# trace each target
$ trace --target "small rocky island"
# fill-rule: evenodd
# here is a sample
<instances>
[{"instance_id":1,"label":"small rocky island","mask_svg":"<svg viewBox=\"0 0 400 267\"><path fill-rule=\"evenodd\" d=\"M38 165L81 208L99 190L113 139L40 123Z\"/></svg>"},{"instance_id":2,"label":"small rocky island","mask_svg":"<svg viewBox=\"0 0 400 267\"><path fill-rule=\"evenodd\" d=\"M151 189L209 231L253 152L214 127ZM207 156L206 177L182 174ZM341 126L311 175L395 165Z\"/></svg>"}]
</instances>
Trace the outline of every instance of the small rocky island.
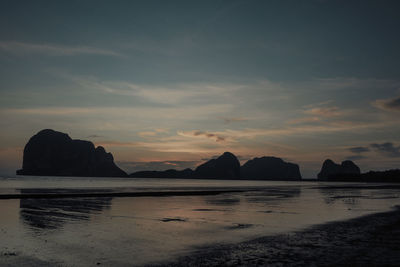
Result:
<instances>
[{"instance_id":1,"label":"small rocky island","mask_svg":"<svg viewBox=\"0 0 400 267\"><path fill-rule=\"evenodd\" d=\"M298 164L290 163L286 162L279 158L275 157L262 157L260 158L255 158L246 162L241 168L241 174L242 178L248 179L261 180L302 180Z\"/></svg>"},{"instance_id":2,"label":"small rocky island","mask_svg":"<svg viewBox=\"0 0 400 267\"><path fill-rule=\"evenodd\" d=\"M208 161L200 165L194 170L189 169L181 170L176 170L172 169L164 171L141 171L130 174L129 177L146 178L181 178L226 179L237 179L260 180L302 180L298 164L286 162L279 158L273 157L267 157L255 158L246 162L243 166L240 166L240 162L234 154L229 152L226 152L216 158Z\"/></svg>"},{"instance_id":3,"label":"small rocky island","mask_svg":"<svg viewBox=\"0 0 400 267\"><path fill-rule=\"evenodd\" d=\"M22 169L17 171L18 175L58 176L72 176L95 177L125 177L128 175L115 164L111 153L107 153L102 146L95 147L93 143L89 141L71 139L67 134L49 129L45 129L30 138L24 149Z\"/></svg>"},{"instance_id":4,"label":"small rocky island","mask_svg":"<svg viewBox=\"0 0 400 267\"><path fill-rule=\"evenodd\" d=\"M360 168L353 162L349 160L344 161L340 164L336 164L336 163L329 159L326 159L323 164L320 172L318 175L318 179L323 180L329 180L339 176L349 176L360 175L361 173Z\"/></svg>"},{"instance_id":5,"label":"small rocky island","mask_svg":"<svg viewBox=\"0 0 400 267\"><path fill-rule=\"evenodd\" d=\"M226 152L222 154L222 155L215 159L212 159L198 166L195 171L195 176L199 178L206 178L210 179L214 178L225 179L240 179L240 163L236 156L230 152Z\"/></svg>"},{"instance_id":6,"label":"small rocky island","mask_svg":"<svg viewBox=\"0 0 400 267\"><path fill-rule=\"evenodd\" d=\"M353 162L348 160L344 161L340 164L336 164L331 159L326 159L323 164L320 172L318 175L318 180L326 181L341 182L363 182L400 183L400 169L395 169L383 171L370 171L365 173L361 173L359 167Z\"/></svg>"}]
</instances>

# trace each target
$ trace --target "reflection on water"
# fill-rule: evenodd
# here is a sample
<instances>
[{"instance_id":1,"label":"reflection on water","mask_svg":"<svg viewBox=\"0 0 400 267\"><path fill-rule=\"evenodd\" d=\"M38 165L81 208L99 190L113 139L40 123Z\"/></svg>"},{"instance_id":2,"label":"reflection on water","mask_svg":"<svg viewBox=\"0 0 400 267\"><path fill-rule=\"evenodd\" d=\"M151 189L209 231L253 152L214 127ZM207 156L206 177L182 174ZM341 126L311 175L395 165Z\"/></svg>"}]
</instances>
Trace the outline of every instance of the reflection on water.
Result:
<instances>
[{"instance_id":1,"label":"reflection on water","mask_svg":"<svg viewBox=\"0 0 400 267\"><path fill-rule=\"evenodd\" d=\"M0 241L0 254L14 252L18 255L30 256L55 265L82 266L94 265L98 262L105 266L126 266L148 264L170 259L190 252L201 246L227 242L237 242L266 235L297 230L314 224L350 218L374 212L382 211L400 203L399 188L386 188L350 187L346 186L336 187L331 183L301 183L247 182L241 182L236 187L246 191L201 196L197 195L158 197L79 197L0 200L0 214L7 214L7 220L0 220L0 228L2 235ZM34 194L81 193L126 191L126 187L113 187L110 181L105 188L95 188L21 189L21 194ZM198 183L198 190L221 188L221 181L212 186L207 181L176 181L174 189L171 185L165 187L153 180L154 187L146 186L146 190L194 190L194 182ZM228 185L224 188L232 187L233 181L222 181ZM138 180L136 189L145 187ZM164 179L159 183L167 183Z\"/></svg>"},{"instance_id":2,"label":"reflection on water","mask_svg":"<svg viewBox=\"0 0 400 267\"><path fill-rule=\"evenodd\" d=\"M31 199L20 199L20 216L22 221L33 228L46 229L55 229L60 228L67 222L79 220L88 220L90 217L90 213L98 213L111 205L111 198L104 197L102 198L63 198L59 199L55 198L45 199L47 198ZM22 194L40 193L43 194L50 193L48 194L60 193L60 191L66 192L66 190L50 190L42 189L38 190L32 189L21 189ZM77 190L68 190L74 192Z\"/></svg>"}]
</instances>

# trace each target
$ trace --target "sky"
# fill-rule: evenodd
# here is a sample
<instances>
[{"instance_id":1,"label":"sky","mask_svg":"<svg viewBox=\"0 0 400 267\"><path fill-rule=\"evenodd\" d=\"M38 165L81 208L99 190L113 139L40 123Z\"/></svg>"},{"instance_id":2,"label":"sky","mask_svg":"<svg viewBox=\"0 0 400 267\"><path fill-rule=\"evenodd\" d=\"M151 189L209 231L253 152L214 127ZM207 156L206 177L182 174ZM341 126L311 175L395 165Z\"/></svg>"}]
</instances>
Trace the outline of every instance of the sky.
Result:
<instances>
[{"instance_id":1,"label":"sky","mask_svg":"<svg viewBox=\"0 0 400 267\"><path fill-rule=\"evenodd\" d=\"M234 153L242 163L253 157L274 156L299 164L303 177L315 178L326 158L339 162L348 159L354 160L363 171L400 168L400 26L400 1L284 1L218 1L5 1L0 3L0 174L10 175L22 166L23 149L29 138L42 129L48 128L67 133L74 139L90 140L113 154L116 164L126 171L192 168L226 151Z\"/></svg>"}]
</instances>

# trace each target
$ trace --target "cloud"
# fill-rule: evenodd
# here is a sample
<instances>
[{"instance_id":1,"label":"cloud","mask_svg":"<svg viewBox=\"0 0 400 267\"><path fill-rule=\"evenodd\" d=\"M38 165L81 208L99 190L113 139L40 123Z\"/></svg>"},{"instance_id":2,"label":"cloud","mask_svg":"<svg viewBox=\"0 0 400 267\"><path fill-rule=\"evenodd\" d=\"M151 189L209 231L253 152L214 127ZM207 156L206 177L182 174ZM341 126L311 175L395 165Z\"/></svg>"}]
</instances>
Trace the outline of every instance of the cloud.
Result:
<instances>
[{"instance_id":1,"label":"cloud","mask_svg":"<svg viewBox=\"0 0 400 267\"><path fill-rule=\"evenodd\" d=\"M143 131L136 133L141 137L147 138L150 137L155 137L161 134L165 134L169 132L168 131L167 129L157 128L159 129L155 129L152 131Z\"/></svg>"},{"instance_id":2,"label":"cloud","mask_svg":"<svg viewBox=\"0 0 400 267\"><path fill-rule=\"evenodd\" d=\"M351 147L353 148L349 148L348 150L354 153L360 154L361 153L368 152L371 150L367 147Z\"/></svg>"},{"instance_id":3,"label":"cloud","mask_svg":"<svg viewBox=\"0 0 400 267\"><path fill-rule=\"evenodd\" d=\"M329 119L340 116L345 115L345 112L341 111L338 106L324 106L328 104L329 104L334 100L329 100L321 102L312 104L304 106L302 107L307 109L301 111L305 114L310 116L289 120L287 123L292 124L307 124L326 123L326 120Z\"/></svg>"},{"instance_id":4,"label":"cloud","mask_svg":"<svg viewBox=\"0 0 400 267\"><path fill-rule=\"evenodd\" d=\"M110 56L123 56L119 53L111 50L104 49L88 46L70 46L51 44L40 44L30 43L11 41L0 41L0 50L16 53L36 53L49 55L54 56L66 56L86 54L92 54Z\"/></svg>"},{"instance_id":5,"label":"cloud","mask_svg":"<svg viewBox=\"0 0 400 267\"><path fill-rule=\"evenodd\" d=\"M239 122L248 121L248 119L247 118L239 117L221 117L221 118L224 122L226 124L234 123L235 122Z\"/></svg>"},{"instance_id":6,"label":"cloud","mask_svg":"<svg viewBox=\"0 0 400 267\"><path fill-rule=\"evenodd\" d=\"M58 75L66 79L87 90L95 90L102 93L110 95L132 97L139 98L150 103L167 104L184 104L199 105L213 103L217 102L221 104L225 102L231 103L233 100L227 101L227 99L232 99L232 93L239 91L245 86L241 84L225 83L207 83L203 82L183 83L176 83L160 85L154 84L141 84L123 80L116 81L114 80L102 80L97 77L73 75L66 73L54 72Z\"/></svg>"},{"instance_id":7,"label":"cloud","mask_svg":"<svg viewBox=\"0 0 400 267\"><path fill-rule=\"evenodd\" d=\"M331 99L329 100L328 100L316 103L306 105L303 107L309 109L320 106L324 106L333 102L333 100Z\"/></svg>"},{"instance_id":8,"label":"cloud","mask_svg":"<svg viewBox=\"0 0 400 267\"><path fill-rule=\"evenodd\" d=\"M99 142L95 142L96 147L97 146L110 147L136 147L140 145L140 143L138 142L128 142L110 141L97 141Z\"/></svg>"},{"instance_id":9,"label":"cloud","mask_svg":"<svg viewBox=\"0 0 400 267\"><path fill-rule=\"evenodd\" d=\"M118 161L117 163L118 165L129 173L135 172L138 171L163 171L169 169L175 169L180 170L188 168L194 168L201 162L197 161L179 161L175 160L173 161L150 161L146 162L140 161Z\"/></svg>"},{"instance_id":10,"label":"cloud","mask_svg":"<svg viewBox=\"0 0 400 267\"><path fill-rule=\"evenodd\" d=\"M254 158L253 156L249 156L235 155L238 160L241 161L247 161ZM200 159L205 162L206 161L208 161L212 159L216 159L222 155L220 153L219 155L215 155L208 157Z\"/></svg>"},{"instance_id":11,"label":"cloud","mask_svg":"<svg viewBox=\"0 0 400 267\"><path fill-rule=\"evenodd\" d=\"M216 133L207 132L196 130L195 131L185 132L178 132L178 134L182 136L197 137L204 137L215 140L217 142L222 142L226 141L226 137Z\"/></svg>"},{"instance_id":12,"label":"cloud","mask_svg":"<svg viewBox=\"0 0 400 267\"><path fill-rule=\"evenodd\" d=\"M381 153L389 157L400 157L400 146L394 146L394 144L390 142L386 142L386 143L379 144L375 143L370 145L372 148Z\"/></svg>"},{"instance_id":13,"label":"cloud","mask_svg":"<svg viewBox=\"0 0 400 267\"><path fill-rule=\"evenodd\" d=\"M94 134L92 135L87 136L87 138L101 138L105 136L103 136Z\"/></svg>"},{"instance_id":14,"label":"cloud","mask_svg":"<svg viewBox=\"0 0 400 267\"><path fill-rule=\"evenodd\" d=\"M161 120L165 122L169 120L168 128L173 121L192 121L196 118L203 118L211 116L218 112L231 110L231 106L224 104L203 104L205 105L193 106L171 106L167 107L163 106L159 107L149 106L140 106L128 107L124 106L94 107L44 107L22 108L0 108L0 114L27 116L51 116L60 117L65 116L78 117L82 117L82 115L96 117L108 118L108 120L116 123L121 120L121 114L126 114L125 119L126 117L140 119L146 118L148 121ZM160 127L168 127L164 125L160 125Z\"/></svg>"},{"instance_id":15,"label":"cloud","mask_svg":"<svg viewBox=\"0 0 400 267\"><path fill-rule=\"evenodd\" d=\"M352 77L338 77L334 78L318 78L314 79L310 82L306 82L306 84L317 85L317 88L321 88L322 90L327 91L333 90L335 91L339 90L360 89L364 90L367 88L380 88L397 87L400 85L398 80L383 79L379 79L371 78L363 79ZM313 90L315 89L309 87Z\"/></svg>"},{"instance_id":16,"label":"cloud","mask_svg":"<svg viewBox=\"0 0 400 267\"><path fill-rule=\"evenodd\" d=\"M300 124L313 123L317 123L321 122L321 119L318 117L302 117L304 118L300 118L291 120L288 121L289 124Z\"/></svg>"},{"instance_id":17,"label":"cloud","mask_svg":"<svg viewBox=\"0 0 400 267\"><path fill-rule=\"evenodd\" d=\"M379 99L373 102L372 105L376 107L384 110L393 111L400 111L400 96L397 97L389 99Z\"/></svg>"},{"instance_id":18,"label":"cloud","mask_svg":"<svg viewBox=\"0 0 400 267\"><path fill-rule=\"evenodd\" d=\"M353 156L349 156L345 159L348 160L354 161L359 160L365 159L368 157L361 155L351 155Z\"/></svg>"},{"instance_id":19,"label":"cloud","mask_svg":"<svg viewBox=\"0 0 400 267\"><path fill-rule=\"evenodd\" d=\"M340 112L338 107L334 106L332 107L317 107L309 109L304 111L305 114L317 116L326 117L333 117L342 115L342 112Z\"/></svg>"},{"instance_id":20,"label":"cloud","mask_svg":"<svg viewBox=\"0 0 400 267\"><path fill-rule=\"evenodd\" d=\"M152 137L157 136L158 133L153 131L141 131L143 132L138 132L137 134L142 137Z\"/></svg>"},{"instance_id":21,"label":"cloud","mask_svg":"<svg viewBox=\"0 0 400 267\"><path fill-rule=\"evenodd\" d=\"M359 147L354 147L348 148L349 151L355 154L353 155L351 155L346 158L348 160L352 160L352 161L365 159L368 157L364 155L361 154L371 151L370 150L368 147L357 146Z\"/></svg>"}]
</instances>

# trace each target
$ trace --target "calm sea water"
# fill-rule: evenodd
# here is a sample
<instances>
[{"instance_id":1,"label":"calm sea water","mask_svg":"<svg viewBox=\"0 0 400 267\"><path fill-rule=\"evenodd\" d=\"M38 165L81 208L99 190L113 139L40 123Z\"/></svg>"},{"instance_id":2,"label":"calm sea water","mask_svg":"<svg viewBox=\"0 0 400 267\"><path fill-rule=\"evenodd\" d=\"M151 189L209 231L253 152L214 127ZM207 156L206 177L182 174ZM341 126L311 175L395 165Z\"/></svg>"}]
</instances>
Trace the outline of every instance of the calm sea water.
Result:
<instances>
[{"instance_id":1,"label":"calm sea water","mask_svg":"<svg viewBox=\"0 0 400 267\"><path fill-rule=\"evenodd\" d=\"M400 189L376 184L346 183L249 181L160 179L120 179L88 178L32 177L1 177L0 182L0 194L22 194L39 192L43 194L62 192L147 192L197 190L201 191L239 189L244 192L200 196L138 197L91 197L20 199L0 199L0 255L14 253L19 256L46 261L56 265L77 266L88 266L100 263L104 266L140 265L166 261L191 252L204 246L220 243L230 243L253 239L257 237L303 229L311 225L350 218L391 209L396 205L400 205Z\"/></svg>"}]
</instances>

